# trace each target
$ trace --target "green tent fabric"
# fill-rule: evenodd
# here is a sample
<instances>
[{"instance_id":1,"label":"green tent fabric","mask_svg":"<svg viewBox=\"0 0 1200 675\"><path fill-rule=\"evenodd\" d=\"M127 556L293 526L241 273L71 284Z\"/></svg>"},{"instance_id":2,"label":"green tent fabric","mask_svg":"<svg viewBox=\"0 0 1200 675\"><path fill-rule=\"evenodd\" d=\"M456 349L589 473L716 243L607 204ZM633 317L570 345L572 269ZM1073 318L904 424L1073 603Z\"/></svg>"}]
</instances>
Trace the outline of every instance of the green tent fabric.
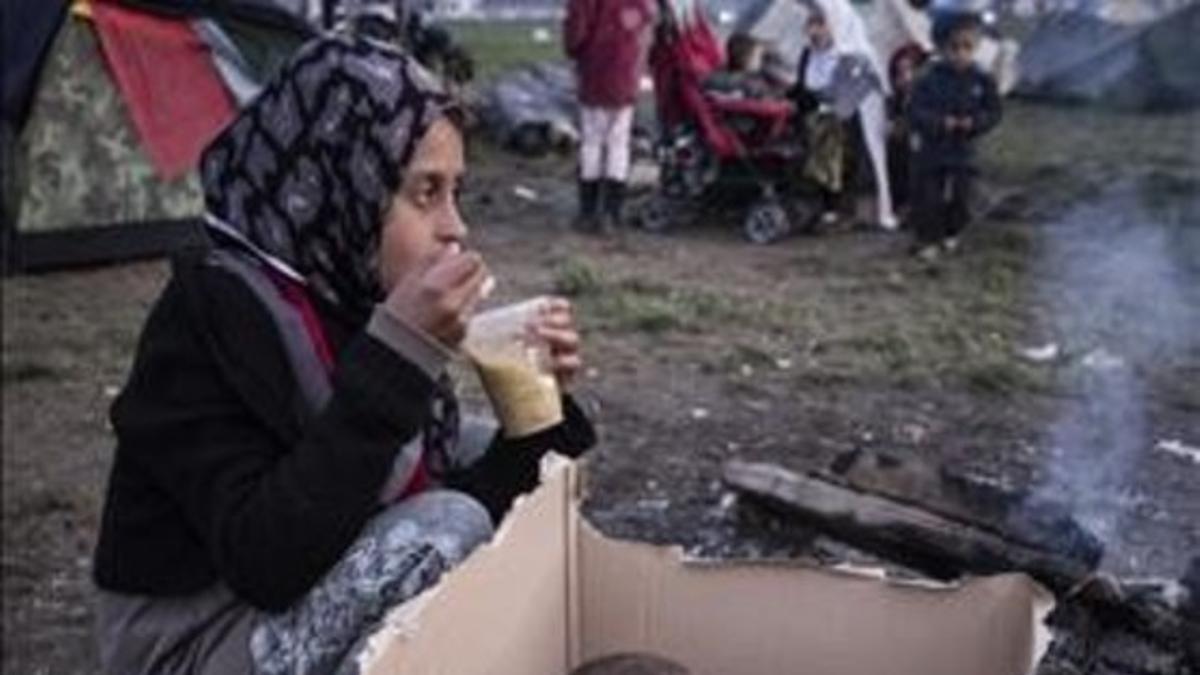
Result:
<instances>
[{"instance_id":1,"label":"green tent fabric","mask_svg":"<svg viewBox=\"0 0 1200 675\"><path fill-rule=\"evenodd\" d=\"M47 59L28 122L17 142L16 157L17 231L34 232L135 221L193 217L202 211L202 194L194 171L168 183L159 178L141 148L121 97L105 69L94 32L84 19L69 18L62 26Z\"/></svg>"},{"instance_id":2,"label":"green tent fabric","mask_svg":"<svg viewBox=\"0 0 1200 675\"><path fill-rule=\"evenodd\" d=\"M249 74L256 82L263 83L270 79L310 36L304 33L265 25L230 17L220 17L217 22L237 47L250 70Z\"/></svg>"}]
</instances>

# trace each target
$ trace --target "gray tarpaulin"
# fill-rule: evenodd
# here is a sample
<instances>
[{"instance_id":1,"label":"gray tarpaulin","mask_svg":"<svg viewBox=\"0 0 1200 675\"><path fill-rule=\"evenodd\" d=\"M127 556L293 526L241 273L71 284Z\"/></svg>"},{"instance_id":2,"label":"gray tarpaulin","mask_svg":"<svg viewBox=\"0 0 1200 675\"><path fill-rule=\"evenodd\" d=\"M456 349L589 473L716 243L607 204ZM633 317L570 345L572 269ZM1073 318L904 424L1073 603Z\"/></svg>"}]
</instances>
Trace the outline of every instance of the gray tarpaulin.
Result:
<instances>
[{"instance_id":1,"label":"gray tarpaulin","mask_svg":"<svg viewBox=\"0 0 1200 675\"><path fill-rule=\"evenodd\" d=\"M1200 4L1193 3L1152 21L1134 25L1110 23L1091 14L1071 13L1042 18L1022 47L1020 67L1021 78L1016 91L1022 95L1050 100L1097 103L1125 109L1146 110L1198 106L1200 100Z\"/></svg>"}]
</instances>

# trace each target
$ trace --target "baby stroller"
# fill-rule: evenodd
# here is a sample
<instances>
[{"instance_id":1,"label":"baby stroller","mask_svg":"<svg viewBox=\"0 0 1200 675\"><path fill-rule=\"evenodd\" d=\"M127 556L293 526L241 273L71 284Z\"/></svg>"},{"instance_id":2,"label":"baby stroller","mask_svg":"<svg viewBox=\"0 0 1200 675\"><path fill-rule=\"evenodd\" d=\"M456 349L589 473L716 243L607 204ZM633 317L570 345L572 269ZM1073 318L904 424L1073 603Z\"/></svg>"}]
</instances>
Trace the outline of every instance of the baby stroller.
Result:
<instances>
[{"instance_id":1,"label":"baby stroller","mask_svg":"<svg viewBox=\"0 0 1200 675\"><path fill-rule=\"evenodd\" d=\"M640 225L648 231L662 232L671 228L683 213L714 201L748 203L742 223L744 237L759 245L777 241L793 231L793 223L806 222L816 213L810 206L805 213L797 213L806 205L785 199L800 182L797 171L803 156L802 137L794 128L794 104L784 99L754 99L728 96L704 89L703 81L722 61L721 50L701 14L688 21L673 16L667 3L663 3L663 20L650 56L660 131L655 153L660 170L660 189L642 205L637 217Z\"/></svg>"}]
</instances>

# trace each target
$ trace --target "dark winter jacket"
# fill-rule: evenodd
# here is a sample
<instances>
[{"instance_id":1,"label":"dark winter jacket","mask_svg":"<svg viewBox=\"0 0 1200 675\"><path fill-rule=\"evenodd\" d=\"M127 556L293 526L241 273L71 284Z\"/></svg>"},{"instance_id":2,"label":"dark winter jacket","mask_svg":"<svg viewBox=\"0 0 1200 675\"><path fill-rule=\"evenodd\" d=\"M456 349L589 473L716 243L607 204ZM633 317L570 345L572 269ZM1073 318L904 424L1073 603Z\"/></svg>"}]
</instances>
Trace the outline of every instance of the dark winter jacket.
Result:
<instances>
[{"instance_id":1,"label":"dark winter jacket","mask_svg":"<svg viewBox=\"0 0 1200 675\"><path fill-rule=\"evenodd\" d=\"M429 374L371 333L340 322L332 309L316 306L336 359L328 402L318 414L306 407L277 322L244 279L202 251L176 260L171 280L147 319L129 381L111 410L117 445L95 558L94 579L103 590L167 597L191 594L221 581L250 605L269 611L283 610L307 592L342 555L379 507L379 495L398 450L426 427L435 385ZM473 494L498 517L515 496L536 486L538 460L550 448L576 456L595 442L592 426L568 398L565 423L541 434L515 441L494 440L490 451L475 465L445 477L446 486Z\"/></svg>"},{"instance_id":2,"label":"dark winter jacket","mask_svg":"<svg viewBox=\"0 0 1200 675\"><path fill-rule=\"evenodd\" d=\"M994 79L975 66L961 72L944 61L936 61L928 66L916 82L909 109L909 119L912 127L915 158L918 166L932 168L971 168L974 160L974 141L994 128L1000 121L1002 113L1000 99ZM970 132L946 130L945 121L948 116L970 117L973 123Z\"/></svg>"}]
</instances>

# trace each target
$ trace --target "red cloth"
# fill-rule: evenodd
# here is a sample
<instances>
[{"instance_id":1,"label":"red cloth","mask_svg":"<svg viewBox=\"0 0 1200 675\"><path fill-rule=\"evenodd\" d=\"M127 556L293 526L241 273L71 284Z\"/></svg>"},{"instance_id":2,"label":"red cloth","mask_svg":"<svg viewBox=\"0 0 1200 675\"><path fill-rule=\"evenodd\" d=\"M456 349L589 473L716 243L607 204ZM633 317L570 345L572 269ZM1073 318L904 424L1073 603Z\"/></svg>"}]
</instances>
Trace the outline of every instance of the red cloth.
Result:
<instances>
[{"instance_id":1,"label":"red cloth","mask_svg":"<svg viewBox=\"0 0 1200 675\"><path fill-rule=\"evenodd\" d=\"M729 158L743 154L744 148L733 132L719 123L713 107L703 94L702 83L724 60L723 49L702 13L697 13L689 23L677 22L677 28L655 44L650 56L650 63L654 81L657 110L660 123L667 128L686 122L695 122L704 136L706 145L720 158Z\"/></svg>"},{"instance_id":2,"label":"red cloth","mask_svg":"<svg viewBox=\"0 0 1200 675\"><path fill-rule=\"evenodd\" d=\"M235 106L216 71L207 47L186 21L155 16L120 6L110 1L97 1L92 4L93 19L108 67L129 109L136 129L156 170L165 178L175 178L194 166L203 148L235 115Z\"/></svg>"},{"instance_id":3,"label":"red cloth","mask_svg":"<svg viewBox=\"0 0 1200 675\"><path fill-rule=\"evenodd\" d=\"M582 106L612 108L633 105L636 101L640 80L644 73L646 55L652 40L657 12L654 0L568 0L567 14L563 26L564 43L567 54L575 63L579 89L579 100Z\"/></svg>"},{"instance_id":4,"label":"red cloth","mask_svg":"<svg viewBox=\"0 0 1200 675\"><path fill-rule=\"evenodd\" d=\"M268 273L284 301L294 308L300 316L307 336L326 371L327 376L332 377L335 365L335 360L323 325L312 303L304 286L292 279L268 269ZM408 483L397 497L396 502L422 492L433 486L427 464L426 457L422 455Z\"/></svg>"}]
</instances>

